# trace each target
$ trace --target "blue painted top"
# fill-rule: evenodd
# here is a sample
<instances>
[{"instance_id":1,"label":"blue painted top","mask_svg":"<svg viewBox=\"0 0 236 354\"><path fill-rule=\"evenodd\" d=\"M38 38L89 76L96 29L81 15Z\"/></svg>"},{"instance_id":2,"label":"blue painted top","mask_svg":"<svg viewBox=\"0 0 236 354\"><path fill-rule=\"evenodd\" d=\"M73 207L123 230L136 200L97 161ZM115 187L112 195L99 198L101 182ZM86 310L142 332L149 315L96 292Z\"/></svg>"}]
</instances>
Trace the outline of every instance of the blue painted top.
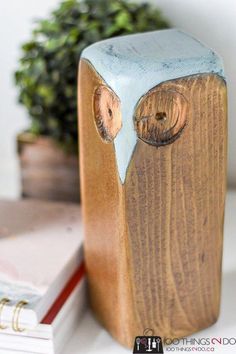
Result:
<instances>
[{"instance_id":1,"label":"blue painted top","mask_svg":"<svg viewBox=\"0 0 236 354\"><path fill-rule=\"evenodd\" d=\"M171 29L124 36L111 38L94 44L86 48L82 54L82 58L87 59L93 66L107 84L117 95L120 99L121 103L122 117L122 127L114 140L117 164L118 169L121 181L124 182L129 162L138 139L133 122L133 116L136 104L142 96L155 86L165 81L196 74L205 73L214 73L224 77L222 60L209 48L190 36L183 32L175 29Z\"/></svg>"}]
</instances>

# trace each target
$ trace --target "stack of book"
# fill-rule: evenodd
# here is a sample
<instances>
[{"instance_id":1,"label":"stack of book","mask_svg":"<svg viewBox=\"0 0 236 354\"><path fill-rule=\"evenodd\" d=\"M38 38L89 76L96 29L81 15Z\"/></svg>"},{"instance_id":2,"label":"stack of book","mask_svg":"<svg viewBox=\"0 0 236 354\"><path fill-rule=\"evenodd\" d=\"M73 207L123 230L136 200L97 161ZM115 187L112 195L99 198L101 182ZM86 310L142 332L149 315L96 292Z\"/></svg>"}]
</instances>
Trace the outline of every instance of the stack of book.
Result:
<instances>
[{"instance_id":1,"label":"stack of book","mask_svg":"<svg viewBox=\"0 0 236 354\"><path fill-rule=\"evenodd\" d=\"M46 354L63 353L63 347L79 323L86 306L86 290L82 246L82 231L80 209L77 205L58 203L27 201L0 201L0 354L19 353L42 353Z\"/></svg>"}]
</instances>

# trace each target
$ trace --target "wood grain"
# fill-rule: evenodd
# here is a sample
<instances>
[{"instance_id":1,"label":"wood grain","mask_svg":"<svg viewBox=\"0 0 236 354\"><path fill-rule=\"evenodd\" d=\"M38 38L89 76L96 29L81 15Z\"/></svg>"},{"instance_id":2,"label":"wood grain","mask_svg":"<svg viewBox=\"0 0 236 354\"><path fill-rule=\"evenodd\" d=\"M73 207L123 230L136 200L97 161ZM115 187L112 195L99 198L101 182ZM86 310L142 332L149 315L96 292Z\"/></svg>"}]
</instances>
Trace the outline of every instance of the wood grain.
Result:
<instances>
[{"instance_id":1,"label":"wood grain","mask_svg":"<svg viewBox=\"0 0 236 354\"><path fill-rule=\"evenodd\" d=\"M111 89L104 85L99 85L96 89L94 93L94 117L96 126L99 134L104 142L112 142L121 128L122 124L120 104L120 100L114 93Z\"/></svg>"},{"instance_id":2,"label":"wood grain","mask_svg":"<svg viewBox=\"0 0 236 354\"><path fill-rule=\"evenodd\" d=\"M81 60L79 71L79 114L81 185L81 190L83 217L85 229L85 256L89 284L91 305L98 318L114 337L118 338L123 343L127 343L131 332L133 312L129 281L129 276L127 254L128 249L127 242L127 232L124 211L124 198L123 187L120 182L117 170L113 143L108 144L103 142L97 131L94 116L93 104L94 100L94 95L98 87L105 84L101 78L86 60Z\"/></svg>"},{"instance_id":3,"label":"wood grain","mask_svg":"<svg viewBox=\"0 0 236 354\"><path fill-rule=\"evenodd\" d=\"M113 142L105 145L98 133L94 122L93 99L97 86L105 84L89 63L82 59L80 66L79 89L79 116L83 215L85 223L85 251L88 273L92 306L97 316L115 338L128 347L132 347L135 335L142 335L144 329L148 327L153 329L156 335L170 338L185 336L211 325L218 318L220 299L222 243L226 174L226 90L225 83L218 75L209 74L192 76L163 83L152 91L157 100L164 102L156 112L167 112L169 106L160 92L170 92L184 102L184 107L180 106L181 123L171 136L178 134L173 141L167 138L168 144L158 147L153 145L153 140L167 137L160 133L148 136L147 143L140 139L137 144L130 163L124 185L120 181L117 169ZM143 108L138 106L134 117L140 117L145 108L145 95L139 104L144 104ZM175 125L175 118L171 118L168 130ZM175 117L175 113L168 111L168 117ZM151 107L151 114L155 115L156 111ZM181 134L177 133L183 128Z\"/></svg>"},{"instance_id":4,"label":"wood grain","mask_svg":"<svg viewBox=\"0 0 236 354\"><path fill-rule=\"evenodd\" d=\"M141 99L138 105L135 116L135 126L139 139L156 146L166 145L174 141L181 133L186 124L187 110L187 101L184 96L175 90L167 88L165 91L162 87L157 86L144 96Z\"/></svg>"},{"instance_id":5,"label":"wood grain","mask_svg":"<svg viewBox=\"0 0 236 354\"><path fill-rule=\"evenodd\" d=\"M76 154L68 154L50 138L45 136L33 137L28 138L29 134L23 133L18 136L18 151L21 171L22 196L26 198L32 198L57 201L80 202L79 176L78 165L78 158Z\"/></svg>"},{"instance_id":6,"label":"wood grain","mask_svg":"<svg viewBox=\"0 0 236 354\"><path fill-rule=\"evenodd\" d=\"M186 110L187 122L182 134L173 144L158 148L146 144L141 141L137 144L127 175L125 186L127 220L129 233L131 280L135 311L137 334L146 327L154 328L156 334L169 337L180 337L197 331L208 326L216 321L219 312L221 275L222 241L226 176L226 91L224 81L215 75L200 75L160 84L162 90L173 90L184 96L189 105Z\"/></svg>"}]
</instances>

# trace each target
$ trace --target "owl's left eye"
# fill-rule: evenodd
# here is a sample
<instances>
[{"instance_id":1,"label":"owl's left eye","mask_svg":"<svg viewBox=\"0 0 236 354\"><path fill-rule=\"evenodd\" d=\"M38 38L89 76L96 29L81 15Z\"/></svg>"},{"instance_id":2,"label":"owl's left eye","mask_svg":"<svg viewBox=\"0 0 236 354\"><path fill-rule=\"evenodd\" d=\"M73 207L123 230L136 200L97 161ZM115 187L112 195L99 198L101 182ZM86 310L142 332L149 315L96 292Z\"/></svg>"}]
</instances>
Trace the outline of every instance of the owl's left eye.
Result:
<instances>
[{"instance_id":1,"label":"owl's left eye","mask_svg":"<svg viewBox=\"0 0 236 354\"><path fill-rule=\"evenodd\" d=\"M104 85L100 85L102 86L97 87L94 93L94 112L95 124L98 132L103 141L107 143L112 142L118 133L122 126L121 112L120 105L120 101L116 94L109 88Z\"/></svg>"}]
</instances>

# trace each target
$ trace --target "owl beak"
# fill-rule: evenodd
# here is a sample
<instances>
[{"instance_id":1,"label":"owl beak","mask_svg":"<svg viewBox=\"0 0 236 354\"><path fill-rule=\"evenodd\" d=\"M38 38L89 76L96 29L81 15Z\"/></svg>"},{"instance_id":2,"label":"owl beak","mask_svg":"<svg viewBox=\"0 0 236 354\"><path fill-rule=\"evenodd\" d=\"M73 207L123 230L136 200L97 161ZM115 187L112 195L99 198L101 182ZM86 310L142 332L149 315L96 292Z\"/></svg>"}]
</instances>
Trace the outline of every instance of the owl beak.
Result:
<instances>
[{"instance_id":1,"label":"owl beak","mask_svg":"<svg viewBox=\"0 0 236 354\"><path fill-rule=\"evenodd\" d=\"M123 120L122 127L121 129L114 140L115 152L117 165L120 178L122 185L125 181L127 171L135 146L137 142L137 136L133 123L133 117L130 118L132 119L129 119Z\"/></svg>"}]
</instances>

